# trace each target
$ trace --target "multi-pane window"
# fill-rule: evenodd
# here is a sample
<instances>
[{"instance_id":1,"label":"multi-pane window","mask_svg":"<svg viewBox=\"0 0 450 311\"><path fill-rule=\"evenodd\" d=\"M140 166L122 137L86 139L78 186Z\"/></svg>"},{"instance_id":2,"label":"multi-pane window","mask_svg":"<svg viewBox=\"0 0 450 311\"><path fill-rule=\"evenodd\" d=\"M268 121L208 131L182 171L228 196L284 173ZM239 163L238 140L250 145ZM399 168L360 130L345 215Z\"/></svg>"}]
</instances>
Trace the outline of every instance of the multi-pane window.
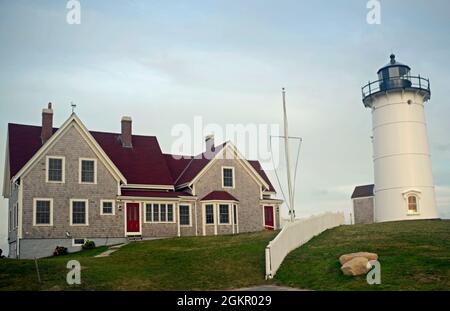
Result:
<instances>
[{"instance_id":1,"label":"multi-pane window","mask_svg":"<svg viewBox=\"0 0 450 311\"><path fill-rule=\"evenodd\" d=\"M72 225L86 225L87 223L87 201L72 201Z\"/></svg>"},{"instance_id":2,"label":"multi-pane window","mask_svg":"<svg viewBox=\"0 0 450 311\"><path fill-rule=\"evenodd\" d=\"M409 195L411 196L408 196L408 213L416 213L418 212L417 203L417 196L413 195Z\"/></svg>"},{"instance_id":3,"label":"multi-pane window","mask_svg":"<svg viewBox=\"0 0 450 311\"><path fill-rule=\"evenodd\" d=\"M173 204L168 204L167 207L167 221L169 222L173 222Z\"/></svg>"},{"instance_id":4,"label":"multi-pane window","mask_svg":"<svg viewBox=\"0 0 450 311\"><path fill-rule=\"evenodd\" d=\"M189 226L190 224L190 206L188 205L181 205L179 206L180 220L180 225L184 225Z\"/></svg>"},{"instance_id":5,"label":"multi-pane window","mask_svg":"<svg viewBox=\"0 0 450 311\"><path fill-rule=\"evenodd\" d=\"M81 183L95 183L96 181L96 165L95 160L81 160L81 173L80 171L81 177Z\"/></svg>"},{"instance_id":6,"label":"multi-pane window","mask_svg":"<svg viewBox=\"0 0 450 311\"><path fill-rule=\"evenodd\" d=\"M162 223L173 222L173 204L159 203L147 203L145 206L145 222Z\"/></svg>"},{"instance_id":7,"label":"multi-pane window","mask_svg":"<svg viewBox=\"0 0 450 311\"><path fill-rule=\"evenodd\" d=\"M220 224L229 224L230 217L229 212L229 205L227 204L220 204L219 207L219 218Z\"/></svg>"},{"instance_id":8,"label":"multi-pane window","mask_svg":"<svg viewBox=\"0 0 450 311\"><path fill-rule=\"evenodd\" d=\"M160 216L159 211L159 204L153 204L153 220L151 221L155 222L159 222L160 221L159 214Z\"/></svg>"},{"instance_id":9,"label":"multi-pane window","mask_svg":"<svg viewBox=\"0 0 450 311\"><path fill-rule=\"evenodd\" d=\"M167 215L166 212L167 212L166 208L166 204L161 204L160 207L160 221L162 222L166 222Z\"/></svg>"},{"instance_id":10,"label":"multi-pane window","mask_svg":"<svg viewBox=\"0 0 450 311\"><path fill-rule=\"evenodd\" d=\"M210 204L209 204L205 206L205 218L206 224L214 224L214 205Z\"/></svg>"},{"instance_id":11,"label":"multi-pane window","mask_svg":"<svg viewBox=\"0 0 450 311\"><path fill-rule=\"evenodd\" d=\"M233 168L223 168L223 187L231 188L234 187L233 180L234 182L233 172Z\"/></svg>"},{"instance_id":12,"label":"multi-pane window","mask_svg":"<svg viewBox=\"0 0 450 311\"><path fill-rule=\"evenodd\" d=\"M104 215L113 215L114 213L114 202L112 201L102 201L102 210L101 214Z\"/></svg>"},{"instance_id":13,"label":"multi-pane window","mask_svg":"<svg viewBox=\"0 0 450 311\"><path fill-rule=\"evenodd\" d=\"M152 204L146 204L145 207L146 207L145 210L145 218L146 222L151 222L152 220Z\"/></svg>"},{"instance_id":14,"label":"multi-pane window","mask_svg":"<svg viewBox=\"0 0 450 311\"><path fill-rule=\"evenodd\" d=\"M47 174L48 174L47 178L49 182L63 182L64 169L63 164L64 166L64 160L61 158L48 158L48 170Z\"/></svg>"},{"instance_id":15,"label":"multi-pane window","mask_svg":"<svg viewBox=\"0 0 450 311\"><path fill-rule=\"evenodd\" d=\"M51 223L51 201L49 200L36 200L35 203L35 224L38 225L50 225Z\"/></svg>"}]
</instances>

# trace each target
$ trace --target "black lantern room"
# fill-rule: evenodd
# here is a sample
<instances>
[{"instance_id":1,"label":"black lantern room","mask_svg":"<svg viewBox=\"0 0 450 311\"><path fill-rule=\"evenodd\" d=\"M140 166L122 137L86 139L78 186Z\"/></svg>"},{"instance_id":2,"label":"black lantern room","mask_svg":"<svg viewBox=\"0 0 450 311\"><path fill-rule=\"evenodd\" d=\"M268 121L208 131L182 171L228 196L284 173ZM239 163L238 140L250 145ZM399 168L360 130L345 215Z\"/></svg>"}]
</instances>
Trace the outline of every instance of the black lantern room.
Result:
<instances>
[{"instance_id":1,"label":"black lantern room","mask_svg":"<svg viewBox=\"0 0 450 311\"><path fill-rule=\"evenodd\" d=\"M391 91L402 90L415 90L424 95L425 100L429 100L431 93L429 80L418 76L412 76L410 67L397 61L394 54L390 54L390 62L378 70L378 81L370 82L362 88L363 101L365 106L371 106L373 96Z\"/></svg>"},{"instance_id":2,"label":"black lantern room","mask_svg":"<svg viewBox=\"0 0 450 311\"><path fill-rule=\"evenodd\" d=\"M381 91L385 91L394 88L406 88L411 87L411 82L409 76L411 69L410 67L401 63L396 61L394 54L391 54L389 63L383 67L377 72L379 80L380 88Z\"/></svg>"}]
</instances>

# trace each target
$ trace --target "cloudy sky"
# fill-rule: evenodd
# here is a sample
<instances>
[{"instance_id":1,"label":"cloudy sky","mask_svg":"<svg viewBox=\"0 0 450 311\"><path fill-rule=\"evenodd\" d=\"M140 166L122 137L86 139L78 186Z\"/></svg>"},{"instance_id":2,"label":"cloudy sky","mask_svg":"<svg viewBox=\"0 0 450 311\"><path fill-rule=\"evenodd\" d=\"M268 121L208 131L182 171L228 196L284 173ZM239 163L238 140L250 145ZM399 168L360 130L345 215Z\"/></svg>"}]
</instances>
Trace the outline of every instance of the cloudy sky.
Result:
<instances>
[{"instance_id":1,"label":"cloudy sky","mask_svg":"<svg viewBox=\"0 0 450 311\"><path fill-rule=\"evenodd\" d=\"M354 185L372 183L373 177L371 154L371 113L362 106L360 87L368 81L376 79L376 70L388 61L389 53L395 52L399 61L409 64L413 71L431 79L432 98L426 109L439 212L442 217L450 217L450 105L449 19L450 2L446 0L383 0L381 6L381 25L369 25L366 20L367 0L328 1L267 1L257 0L235 1L81 1L81 25L69 25L66 21L66 1L0 1L0 147L5 148L7 122L40 125L41 110L50 100L55 106L55 126L59 126L71 114L70 101L77 103L77 113L89 129L105 131L120 131L120 116L132 115L135 133L158 136L163 151L169 152L174 139L170 130L179 123L192 124L195 116L201 116L205 123L228 124L276 124L281 122L280 87L287 87L291 134L304 138L297 183L297 213L302 216L329 210L344 210L349 214L351 206L350 196ZM6 200L0 201L0 247L6 249L7 219ZM0 163L4 163L4 152L0 152Z\"/></svg>"}]
</instances>

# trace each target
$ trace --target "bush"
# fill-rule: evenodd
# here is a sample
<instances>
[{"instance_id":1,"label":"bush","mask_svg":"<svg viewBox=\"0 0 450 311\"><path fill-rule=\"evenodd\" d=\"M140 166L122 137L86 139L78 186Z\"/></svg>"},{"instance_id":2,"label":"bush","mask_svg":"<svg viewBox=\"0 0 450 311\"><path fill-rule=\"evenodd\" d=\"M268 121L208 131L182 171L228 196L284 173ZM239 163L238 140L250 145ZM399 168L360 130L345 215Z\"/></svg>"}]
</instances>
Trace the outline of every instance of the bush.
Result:
<instances>
[{"instance_id":1,"label":"bush","mask_svg":"<svg viewBox=\"0 0 450 311\"><path fill-rule=\"evenodd\" d=\"M53 251L53 256L58 256L65 255L69 252L68 251L66 247L58 246L55 249L54 253Z\"/></svg>"},{"instance_id":2,"label":"bush","mask_svg":"<svg viewBox=\"0 0 450 311\"><path fill-rule=\"evenodd\" d=\"M82 249L86 250L90 249L94 249L95 248L95 244L94 241L86 240L84 244L82 245Z\"/></svg>"}]
</instances>

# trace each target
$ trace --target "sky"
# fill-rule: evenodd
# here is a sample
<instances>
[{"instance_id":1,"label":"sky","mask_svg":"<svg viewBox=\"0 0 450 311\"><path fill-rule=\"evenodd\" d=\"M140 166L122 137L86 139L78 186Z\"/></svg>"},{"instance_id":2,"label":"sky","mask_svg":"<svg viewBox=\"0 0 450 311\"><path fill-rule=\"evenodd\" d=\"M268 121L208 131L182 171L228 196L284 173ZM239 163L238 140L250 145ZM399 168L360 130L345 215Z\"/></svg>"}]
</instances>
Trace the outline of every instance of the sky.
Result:
<instances>
[{"instance_id":1,"label":"sky","mask_svg":"<svg viewBox=\"0 0 450 311\"><path fill-rule=\"evenodd\" d=\"M157 136L163 151L170 152L174 139L170 131L178 124L192 125L196 116L201 116L204 122L224 126L228 124L282 124L282 113L280 89L286 86L290 135L303 137L296 187L296 209L298 217L330 211L344 211L348 216L352 205L350 198L354 186L373 182L371 135L371 112L361 102L361 86L376 78L376 71L389 60L389 54L395 53L398 60L411 66L414 73L431 78L432 99L425 105L439 216L450 219L450 144L449 99L450 63L448 58L450 47L450 2L446 0L381 0L381 24L368 24L366 18L368 12L366 0L328 1L265 1L261 0L191 1L81 1L81 24L70 25L66 21L67 1L0 1L0 146L4 149L8 122L40 125L42 109L51 101L55 110L54 125L59 126L70 116L72 101L77 105L76 113L90 130L120 132L120 118L125 115L133 117L133 133ZM0 248L7 249L7 201L0 200ZM0 163L4 163L4 152L0 152ZM269 174L276 185L274 173L270 170Z\"/></svg>"}]
</instances>

